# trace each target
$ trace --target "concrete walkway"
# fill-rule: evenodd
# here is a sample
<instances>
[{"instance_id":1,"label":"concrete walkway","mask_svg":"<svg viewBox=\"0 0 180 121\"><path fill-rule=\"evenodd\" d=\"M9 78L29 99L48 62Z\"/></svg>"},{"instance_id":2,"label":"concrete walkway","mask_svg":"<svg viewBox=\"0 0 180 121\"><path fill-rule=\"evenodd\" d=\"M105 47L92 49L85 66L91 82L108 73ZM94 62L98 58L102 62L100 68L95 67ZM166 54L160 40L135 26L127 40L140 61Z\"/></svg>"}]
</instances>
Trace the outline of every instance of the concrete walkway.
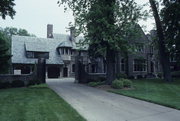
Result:
<instances>
[{"instance_id":1,"label":"concrete walkway","mask_svg":"<svg viewBox=\"0 0 180 121\"><path fill-rule=\"evenodd\" d=\"M162 106L131 98L111 93L101 90L89 87L79 84L77 84L73 83L74 79L66 78L68 79L61 79L47 80L48 86L52 89L65 100L70 104L85 118L89 121L180 121L180 111Z\"/></svg>"}]
</instances>

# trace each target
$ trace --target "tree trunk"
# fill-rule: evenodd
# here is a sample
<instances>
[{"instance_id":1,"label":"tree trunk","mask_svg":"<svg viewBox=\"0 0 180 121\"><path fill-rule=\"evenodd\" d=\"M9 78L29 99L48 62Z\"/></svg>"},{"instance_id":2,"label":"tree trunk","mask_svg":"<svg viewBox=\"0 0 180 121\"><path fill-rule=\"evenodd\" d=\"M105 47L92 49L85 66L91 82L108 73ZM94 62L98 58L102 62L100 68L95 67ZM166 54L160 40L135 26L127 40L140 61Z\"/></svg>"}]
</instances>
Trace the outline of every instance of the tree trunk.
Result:
<instances>
[{"instance_id":1,"label":"tree trunk","mask_svg":"<svg viewBox=\"0 0 180 121\"><path fill-rule=\"evenodd\" d=\"M106 60L107 64L107 69L106 73L107 79L107 84L111 85L109 84L111 84L114 79L115 81L115 51L111 49L109 48L111 47L107 47L107 51L106 58L107 62Z\"/></svg>"},{"instance_id":2,"label":"tree trunk","mask_svg":"<svg viewBox=\"0 0 180 121\"><path fill-rule=\"evenodd\" d=\"M162 67L164 79L166 81L171 82L172 80L170 68L169 55L170 54L166 51L165 42L164 43L165 38L164 35L163 30L160 19L157 9L156 5L154 0L149 0L149 2L150 2L153 13L155 20L157 29L158 41L158 45L160 60Z\"/></svg>"},{"instance_id":3,"label":"tree trunk","mask_svg":"<svg viewBox=\"0 0 180 121\"><path fill-rule=\"evenodd\" d=\"M106 74L107 78L107 84L111 85L109 84L111 84L114 79L115 81L115 65L116 53L114 49L112 49L114 45L111 45L108 41L110 40L106 41L108 42L106 46L107 46L106 52L107 68ZM114 27L115 21L114 12L114 8L115 0L104 0L103 4L106 8L104 12L105 17L104 17L107 21L108 24L104 26L106 27L103 28L107 28L103 31L108 34L111 35L111 39L112 38L114 37L112 32L114 31L112 27L113 25ZM111 27L109 26L110 24L111 26Z\"/></svg>"}]
</instances>

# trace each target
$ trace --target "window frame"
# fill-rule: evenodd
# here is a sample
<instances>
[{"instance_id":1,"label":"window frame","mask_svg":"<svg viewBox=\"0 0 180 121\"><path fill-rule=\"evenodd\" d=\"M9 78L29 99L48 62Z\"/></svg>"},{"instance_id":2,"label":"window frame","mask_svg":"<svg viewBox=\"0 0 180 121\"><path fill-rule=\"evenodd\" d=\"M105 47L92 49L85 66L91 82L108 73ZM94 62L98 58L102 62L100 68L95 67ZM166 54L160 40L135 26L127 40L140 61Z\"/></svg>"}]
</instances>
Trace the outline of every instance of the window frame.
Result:
<instances>
[{"instance_id":1,"label":"window frame","mask_svg":"<svg viewBox=\"0 0 180 121\"><path fill-rule=\"evenodd\" d=\"M147 60L146 59L135 59L133 60L133 72L147 72ZM137 62L137 64L135 68L135 65L136 64L135 61L139 61L139 62ZM140 61L142 61L140 65ZM138 68L136 69L136 68ZM142 63L143 62L143 63ZM141 69L140 69L141 68Z\"/></svg>"}]
</instances>

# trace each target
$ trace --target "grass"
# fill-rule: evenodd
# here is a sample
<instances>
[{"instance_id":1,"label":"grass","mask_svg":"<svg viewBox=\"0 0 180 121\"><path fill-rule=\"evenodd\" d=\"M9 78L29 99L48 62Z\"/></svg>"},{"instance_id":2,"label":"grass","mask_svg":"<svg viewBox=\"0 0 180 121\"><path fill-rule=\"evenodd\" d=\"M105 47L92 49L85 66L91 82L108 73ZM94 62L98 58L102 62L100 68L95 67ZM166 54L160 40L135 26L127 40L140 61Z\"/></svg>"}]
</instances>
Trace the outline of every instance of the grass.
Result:
<instances>
[{"instance_id":1,"label":"grass","mask_svg":"<svg viewBox=\"0 0 180 121\"><path fill-rule=\"evenodd\" d=\"M21 88L5 89L1 89L0 92L0 121L85 121L85 119L80 116L74 109L61 98L51 90L44 84L45 85L34 86L27 88Z\"/></svg>"},{"instance_id":2,"label":"grass","mask_svg":"<svg viewBox=\"0 0 180 121\"><path fill-rule=\"evenodd\" d=\"M151 102L162 105L178 109L180 110L180 79L175 79L175 81L171 83L168 83L163 81L159 79L147 80L148 79L143 79L141 80L133 80L133 87L136 89L130 90L110 90L110 92L111 92L127 96L143 100Z\"/></svg>"}]
</instances>

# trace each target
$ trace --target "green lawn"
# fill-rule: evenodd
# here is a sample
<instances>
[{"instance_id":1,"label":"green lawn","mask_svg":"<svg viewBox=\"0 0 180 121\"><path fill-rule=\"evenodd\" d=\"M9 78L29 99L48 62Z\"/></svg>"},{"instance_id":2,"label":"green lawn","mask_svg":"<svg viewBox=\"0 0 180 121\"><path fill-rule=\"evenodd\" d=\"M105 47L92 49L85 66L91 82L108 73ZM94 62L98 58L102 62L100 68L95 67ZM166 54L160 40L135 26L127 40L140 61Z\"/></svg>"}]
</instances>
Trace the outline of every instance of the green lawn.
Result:
<instances>
[{"instance_id":1,"label":"green lawn","mask_svg":"<svg viewBox=\"0 0 180 121\"><path fill-rule=\"evenodd\" d=\"M178 109L180 109L180 79L176 79L174 82L170 83L165 82L159 79L150 80L141 79L143 80L133 80L133 87L136 89L130 90L110 90L110 91L115 93L124 95L136 98L159 104L171 107Z\"/></svg>"},{"instance_id":2,"label":"green lawn","mask_svg":"<svg viewBox=\"0 0 180 121\"><path fill-rule=\"evenodd\" d=\"M0 92L0 121L85 121L85 119L80 116L74 109L61 98L51 90L45 85L41 85L39 86L35 86L27 88L21 88L5 89L1 89Z\"/></svg>"}]
</instances>

